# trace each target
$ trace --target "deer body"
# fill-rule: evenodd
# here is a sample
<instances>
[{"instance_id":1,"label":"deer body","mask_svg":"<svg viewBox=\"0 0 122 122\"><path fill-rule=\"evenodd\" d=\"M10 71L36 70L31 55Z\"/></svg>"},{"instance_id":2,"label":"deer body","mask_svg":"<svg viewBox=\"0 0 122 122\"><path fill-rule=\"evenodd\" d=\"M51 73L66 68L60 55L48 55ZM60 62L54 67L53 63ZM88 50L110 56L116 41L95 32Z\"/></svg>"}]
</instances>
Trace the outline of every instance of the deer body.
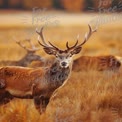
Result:
<instances>
[{"instance_id":1,"label":"deer body","mask_svg":"<svg viewBox=\"0 0 122 122\"><path fill-rule=\"evenodd\" d=\"M70 73L71 69L69 67L65 69L60 67L57 63L55 63L49 68L40 68L34 69L30 68L16 67L5 67L0 69L0 80L4 80L5 82L5 91L7 91L14 96L19 97L25 97L29 95L31 95L29 96L41 94L41 90L43 94L49 94L46 92L50 92L50 90L56 89L58 87L63 84L63 83L68 77Z\"/></svg>"},{"instance_id":2,"label":"deer body","mask_svg":"<svg viewBox=\"0 0 122 122\"><path fill-rule=\"evenodd\" d=\"M111 70L115 71L119 69L121 65L121 61L118 60L115 56L109 55L107 56L93 56L95 57L89 56L82 56L79 58L75 60L74 59L73 67L73 71L87 71L91 70L100 71L106 71L108 70L113 71Z\"/></svg>"}]
</instances>

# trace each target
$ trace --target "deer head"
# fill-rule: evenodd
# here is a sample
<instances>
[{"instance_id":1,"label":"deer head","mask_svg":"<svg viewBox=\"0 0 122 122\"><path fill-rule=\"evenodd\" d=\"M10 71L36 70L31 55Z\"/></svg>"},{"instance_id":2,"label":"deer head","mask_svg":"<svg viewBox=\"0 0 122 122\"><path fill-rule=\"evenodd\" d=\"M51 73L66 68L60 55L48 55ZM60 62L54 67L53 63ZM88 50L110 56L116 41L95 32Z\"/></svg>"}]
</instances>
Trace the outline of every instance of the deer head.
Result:
<instances>
[{"instance_id":1,"label":"deer head","mask_svg":"<svg viewBox=\"0 0 122 122\"><path fill-rule=\"evenodd\" d=\"M81 50L83 45L84 45L92 34L92 33L96 32L97 29L93 30L92 29L90 25L88 25L89 27L89 33L87 33L86 32L85 37L82 43L80 44L78 44L79 37L78 35L76 43L72 46L70 47L67 41L66 46L67 49L66 50L62 50L55 46L50 42L46 43L43 33L43 31L44 27L42 27L40 31L37 31L36 29L37 34L39 34L38 39L39 44L41 45L46 53L50 55L54 55L56 57L56 61L58 62L61 68L65 68L69 67L69 66L72 61L72 57L77 54L80 53ZM41 38L43 43L40 42L40 38Z\"/></svg>"},{"instance_id":2,"label":"deer head","mask_svg":"<svg viewBox=\"0 0 122 122\"><path fill-rule=\"evenodd\" d=\"M23 43L22 45L22 42L17 40L17 39L14 38L14 39L18 45L24 49L27 53L21 60L26 63L27 61L28 64L32 62L33 61L42 61L43 60L40 56L35 54L36 52L37 51L41 49L36 47L35 46L30 39L28 39L24 40L27 41L31 46L31 48L26 47Z\"/></svg>"}]
</instances>

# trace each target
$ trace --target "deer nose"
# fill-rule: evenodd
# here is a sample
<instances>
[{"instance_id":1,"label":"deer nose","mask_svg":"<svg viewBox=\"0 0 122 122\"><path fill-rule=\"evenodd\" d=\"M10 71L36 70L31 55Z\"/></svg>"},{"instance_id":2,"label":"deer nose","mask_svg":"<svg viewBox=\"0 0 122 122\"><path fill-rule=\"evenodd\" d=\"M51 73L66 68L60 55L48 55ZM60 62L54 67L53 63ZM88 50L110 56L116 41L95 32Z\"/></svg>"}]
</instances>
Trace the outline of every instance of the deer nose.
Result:
<instances>
[{"instance_id":1,"label":"deer nose","mask_svg":"<svg viewBox=\"0 0 122 122\"><path fill-rule=\"evenodd\" d=\"M65 67L67 64L66 62L62 62L61 65Z\"/></svg>"}]
</instances>

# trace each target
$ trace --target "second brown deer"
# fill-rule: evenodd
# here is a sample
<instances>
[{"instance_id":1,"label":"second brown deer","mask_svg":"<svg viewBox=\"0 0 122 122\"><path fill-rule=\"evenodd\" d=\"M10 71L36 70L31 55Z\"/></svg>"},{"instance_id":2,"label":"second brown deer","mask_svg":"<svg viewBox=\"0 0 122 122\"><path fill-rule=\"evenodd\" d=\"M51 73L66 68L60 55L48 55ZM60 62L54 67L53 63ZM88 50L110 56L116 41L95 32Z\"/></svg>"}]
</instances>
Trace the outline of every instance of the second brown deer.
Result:
<instances>
[{"instance_id":1,"label":"second brown deer","mask_svg":"<svg viewBox=\"0 0 122 122\"><path fill-rule=\"evenodd\" d=\"M92 70L97 71L118 71L120 68L121 64L121 60L119 59L115 56L111 55L106 55L108 56L82 56L75 60L74 61L73 67L73 71L77 72L80 71L88 71Z\"/></svg>"},{"instance_id":2,"label":"second brown deer","mask_svg":"<svg viewBox=\"0 0 122 122\"><path fill-rule=\"evenodd\" d=\"M26 39L25 41L28 41L31 46L31 48L29 48L22 44L21 41L15 40L17 44L21 47L27 52L25 56L19 60L17 61L8 61L10 60L6 61L0 61L0 65L3 66L21 66L26 67L30 65L33 61L39 61L43 63L44 61L44 59L40 56L35 54L36 52L37 51L41 49L36 47L35 46L30 39Z\"/></svg>"}]
</instances>

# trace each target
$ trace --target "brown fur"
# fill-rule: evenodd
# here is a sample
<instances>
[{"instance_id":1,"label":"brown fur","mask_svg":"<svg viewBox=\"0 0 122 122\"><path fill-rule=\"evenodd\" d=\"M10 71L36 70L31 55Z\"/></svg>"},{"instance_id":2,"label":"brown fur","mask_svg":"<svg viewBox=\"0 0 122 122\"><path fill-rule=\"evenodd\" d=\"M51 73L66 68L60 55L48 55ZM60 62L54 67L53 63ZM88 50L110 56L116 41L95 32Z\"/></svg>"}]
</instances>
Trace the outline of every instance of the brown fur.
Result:
<instances>
[{"instance_id":1,"label":"brown fur","mask_svg":"<svg viewBox=\"0 0 122 122\"><path fill-rule=\"evenodd\" d=\"M117 60L115 56L109 55L107 56L95 56L97 57L93 56L95 57L87 56L82 56L74 61L73 67L73 71L85 71L92 70L101 71L110 70L114 70L114 71L119 69L121 65L121 63L118 59Z\"/></svg>"},{"instance_id":2,"label":"brown fur","mask_svg":"<svg viewBox=\"0 0 122 122\"><path fill-rule=\"evenodd\" d=\"M32 91L33 83L35 84L34 82L36 78L40 77L44 77L43 76L45 72L46 71L41 68L35 70L30 68L14 67L14 66L12 67L5 67L0 69L0 79L3 79L5 81L6 87L5 85L5 90L10 92L12 94L16 96L23 96L27 94L28 95L32 95ZM23 93L18 94L17 91L21 91ZM16 91L11 91L11 90L15 90ZM31 91L31 93L27 93L29 92Z\"/></svg>"},{"instance_id":3,"label":"brown fur","mask_svg":"<svg viewBox=\"0 0 122 122\"><path fill-rule=\"evenodd\" d=\"M38 69L20 67L14 66L8 67L4 67L0 69L0 83L1 87L0 92L0 96L1 104L6 103L8 103L13 97L24 98L34 98L34 102L36 107L39 111L39 112L43 112L39 110L41 106L44 110L46 106L49 101L50 96L52 95L53 91L63 84L63 83L68 77L70 73L71 69L70 67L66 68L65 69L60 67L58 62L54 62L51 67L46 68L36 68Z\"/></svg>"}]
</instances>

